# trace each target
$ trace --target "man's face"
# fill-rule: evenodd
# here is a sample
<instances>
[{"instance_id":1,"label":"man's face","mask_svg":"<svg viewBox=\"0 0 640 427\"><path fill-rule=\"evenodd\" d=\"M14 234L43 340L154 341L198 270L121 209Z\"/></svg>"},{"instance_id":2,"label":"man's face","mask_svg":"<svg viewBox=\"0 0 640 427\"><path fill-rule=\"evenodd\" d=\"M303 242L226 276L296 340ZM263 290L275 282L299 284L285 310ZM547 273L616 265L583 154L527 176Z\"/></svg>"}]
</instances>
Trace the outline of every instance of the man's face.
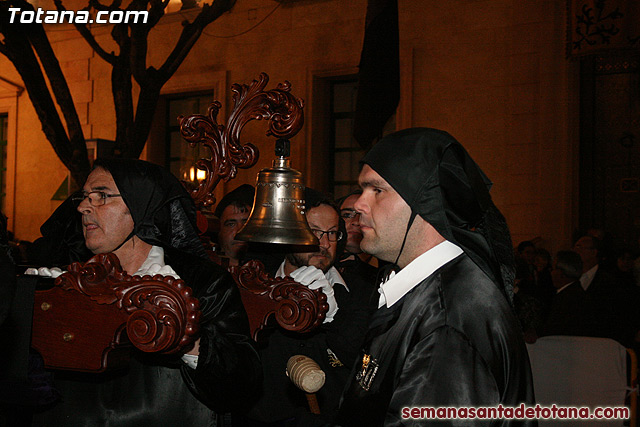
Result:
<instances>
[{"instance_id":1,"label":"man's face","mask_svg":"<svg viewBox=\"0 0 640 427\"><path fill-rule=\"evenodd\" d=\"M552 283L555 288L558 289L562 287L566 284L566 277L558 267L557 269L557 259L554 259L553 263L553 267L551 271L551 273Z\"/></svg>"},{"instance_id":2,"label":"man's face","mask_svg":"<svg viewBox=\"0 0 640 427\"><path fill-rule=\"evenodd\" d=\"M630 273L633 272L634 264L635 264L635 260L633 256L630 252L625 252L619 255L616 261L618 269L622 272Z\"/></svg>"},{"instance_id":3,"label":"man's face","mask_svg":"<svg viewBox=\"0 0 640 427\"><path fill-rule=\"evenodd\" d=\"M359 196L354 194L346 198L343 202L340 208L341 215L346 225L347 236L347 240L345 248L346 252L353 254L358 254L362 252L360 245L363 236L360 227L360 215L354 208L354 204Z\"/></svg>"},{"instance_id":4,"label":"man's face","mask_svg":"<svg viewBox=\"0 0 640 427\"><path fill-rule=\"evenodd\" d=\"M334 262L336 257L337 241L333 242L329 241L328 235L325 233L320 240L319 245L319 250L316 252L292 253L287 255L288 261L296 267L307 266L313 266L321 270L326 273L330 269ZM330 206L323 204L308 210L306 214L309 226L312 230L335 231L339 231L339 217L336 211Z\"/></svg>"},{"instance_id":5,"label":"man's face","mask_svg":"<svg viewBox=\"0 0 640 427\"><path fill-rule=\"evenodd\" d=\"M594 244L593 239L589 236L583 236L575 242L573 250L579 254L582 260L585 270L598 263L597 254L597 250Z\"/></svg>"},{"instance_id":6,"label":"man's face","mask_svg":"<svg viewBox=\"0 0 640 427\"><path fill-rule=\"evenodd\" d=\"M238 207L232 204L226 207L221 214L220 223L220 230L218 236L218 241L221 251L229 257L233 259L238 259L246 249L248 245L247 242L235 240L236 235L246 222L250 214L250 207Z\"/></svg>"},{"instance_id":7,"label":"man's face","mask_svg":"<svg viewBox=\"0 0 640 427\"><path fill-rule=\"evenodd\" d=\"M378 258L387 261L394 262L399 253L411 213L411 209L398 193L376 172L369 165L364 165L359 177L359 183L363 190L363 194L356 200L354 207L360 214L360 226L363 236L360 246L363 251L373 255Z\"/></svg>"},{"instance_id":8,"label":"man's face","mask_svg":"<svg viewBox=\"0 0 640 427\"><path fill-rule=\"evenodd\" d=\"M539 272L545 269L550 266L547 258L543 255L536 255L534 258L534 265L537 271Z\"/></svg>"},{"instance_id":9,"label":"man's face","mask_svg":"<svg viewBox=\"0 0 640 427\"><path fill-rule=\"evenodd\" d=\"M526 246L523 250L521 254L522 259L528 264L530 264L530 265L534 263L535 255L535 251L534 247L530 246Z\"/></svg>"},{"instance_id":10,"label":"man's face","mask_svg":"<svg viewBox=\"0 0 640 427\"><path fill-rule=\"evenodd\" d=\"M104 206L92 206L87 197L79 204L78 210L82 215L83 232L87 248L95 254L112 252L119 247L134 229L134 222L126 205L121 197L106 198ZM102 191L107 195L120 194L111 174L102 168L97 168L91 172L83 187L83 192Z\"/></svg>"}]
</instances>

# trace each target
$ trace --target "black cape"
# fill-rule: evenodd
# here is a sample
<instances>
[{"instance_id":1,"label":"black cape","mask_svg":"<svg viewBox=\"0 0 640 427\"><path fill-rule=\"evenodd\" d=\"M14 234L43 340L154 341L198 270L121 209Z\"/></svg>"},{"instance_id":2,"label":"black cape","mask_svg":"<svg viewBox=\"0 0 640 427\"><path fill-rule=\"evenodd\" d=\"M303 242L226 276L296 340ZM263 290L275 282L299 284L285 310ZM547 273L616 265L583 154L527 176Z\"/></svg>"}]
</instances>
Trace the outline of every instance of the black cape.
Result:
<instances>
[{"instance_id":1,"label":"black cape","mask_svg":"<svg viewBox=\"0 0 640 427\"><path fill-rule=\"evenodd\" d=\"M349 269L343 277L349 288L349 292L340 283L333 286L339 309L333 321L322 325L311 332L303 334L285 331L280 328L270 331L261 344L259 350L263 366L264 381L260 398L245 417L240 414L234 414L234 421L243 417L247 426L260 422L278 425L313 426L325 425L332 420L337 412L341 394L350 376L350 372L357 356L367 330L368 321L376 306L371 303L373 294L377 294L372 277L361 274L363 270ZM285 374L288 359L295 355L305 355L314 360L325 373L326 377L325 383L321 389L315 393L320 409L321 415L311 415L305 393L295 386Z\"/></svg>"},{"instance_id":2,"label":"black cape","mask_svg":"<svg viewBox=\"0 0 640 427\"><path fill-rule=\"evenodd\" d=\"M201 305L202 314L200 352L197 369L188 368L180 359L180 355L157 355L134 351L130 365L126 369L105 374L92 374L55 372L54 384L62 394L62 401L49 410L35 416L33 426L95 426L99 425L136 426L178 425L187 426L210 425L216 418L216 412L239 410L250 400L261 377L256 353L246 333L248 326L234 280L217 264L203 262L192 255L180 251L168 249L165 254L165 260L192 288Z\"/></svg>"},{"instance_id":3,"label":"black cape","mask_svg":"<svg viewBox=\"0 0 640 427\"><path fill-rule=\"evenodd\" d=\"M455 420L443 421L402 419L404 407L468 407L504 405L514 407L522 403L534 405L532 379L525 345L511 307L494 283L467 255L462 254L439 269L390 308L382 307L373 315L360 360L355 366L348 386L344 393L337 424L343 426L360 426L403 425L412 421L424 425L432 423L439 425L478 425L478 420ZM378 367L366 391L357 375L362 369L362 358L366 353ZM530 423L510 420L493 420L492 425L536 425L535 420Z\"/></svg>"}]
</instances>

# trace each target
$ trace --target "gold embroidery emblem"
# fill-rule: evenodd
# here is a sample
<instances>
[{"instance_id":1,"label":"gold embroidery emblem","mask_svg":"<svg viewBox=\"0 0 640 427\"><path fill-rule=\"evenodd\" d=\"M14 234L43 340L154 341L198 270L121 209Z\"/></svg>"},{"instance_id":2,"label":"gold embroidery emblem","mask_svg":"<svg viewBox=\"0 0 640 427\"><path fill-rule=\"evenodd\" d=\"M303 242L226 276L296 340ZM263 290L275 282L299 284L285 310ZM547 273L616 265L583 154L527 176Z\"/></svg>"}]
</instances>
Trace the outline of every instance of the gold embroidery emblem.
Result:
<instances>
[{"instance_id":1,"label":"gold embroidery emblem","mask_svg":"<svg viewBox=\"0 0 640 427\"><path fill-rule=\"evenodd\" d=\"M379 367L377 360L370 357L370 355L364 354L362 361L362 367L360 371L356 374L356 379L360 385L365 391L369 391L371 385Z\"/></svg>"},{"instance_id":2,"label":"gold embroidery emblem","mask_svg":"<svg viewBox=\"0 0 640 427\"><path fill-rule=\"evenodd\" d=\"M342 367L344 366L337 356L331 349L327 348L327 350L330 366L335 368L336 367Z\"/></svg>"}]
</instances>

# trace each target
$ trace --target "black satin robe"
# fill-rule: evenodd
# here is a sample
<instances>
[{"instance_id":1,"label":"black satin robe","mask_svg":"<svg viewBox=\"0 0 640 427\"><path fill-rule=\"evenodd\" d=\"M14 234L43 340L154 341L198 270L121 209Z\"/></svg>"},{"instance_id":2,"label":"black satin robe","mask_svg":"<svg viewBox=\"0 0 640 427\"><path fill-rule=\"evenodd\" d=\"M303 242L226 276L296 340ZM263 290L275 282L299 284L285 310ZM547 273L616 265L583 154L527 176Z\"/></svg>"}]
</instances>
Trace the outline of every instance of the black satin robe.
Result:
<instances>
[{"instance_id":1,"label":"black satin robe","mask_svg":"<svg viewBox=\"0 0 640 427\"><path fill-rule=\"evenodd\" d=\"M63 400L50 410L34 417L35 426L201 426L214 425L216 415L213 410L220 412L242 410L249 404L261 381L261 366L249 334L248 321L233 279L222 267L189 254L170 248L165 250L165 260L193 290L200 303L202 314L200 327L201 335L199 360L196 370L187 367L180 359L181 355L161 355L147 354L135 350L128 369L106 374L89 374L56 372L55 385L62 392Z\"/></svg>"},{"instance_id":2,"label":"black satin robe","mask_svg":"<svg viewBox=\"0 0 640 427\"><path fill-rule=\"evenodd\" d=\"M262 338L266 338L259 349L263 367L263 389L260 398L246 416L242 425L255 425L259 423L273 423L278 426L291 425L307 427L325 425L332 420L337 412L341 394L349 378L350 370L358 353L366 332L369 318L377 306L377 299L375 307L368 303L373 293L377 294L373 280L361 275L359 270L350 270L342 277L349 286L349 291L339 283L334 286L335 295L339 309L332 322L324 324L309 333L303 334L276 329L267 335L265 330ZM295 355L305 355L314 360L325 373L326 379L322 388L315 393L320 409L321 415L311 414L305 393L293 384L285 372L288 360ZM234 422L240 419L246 414L234 414ZM328 349L333 353L339 362L329 353Z\"/></svg>"},{"instance_id":3,"label":"black satin robe","mask_svg":"<svg viewBox=\"0 0 640 427\"><path fill-rule=\"evenodd\" d=\"M478 425L478 420L450 420L443 423L427 420L402 420L402 408L417 406L516 406L521 403L534 404L533 385L528 357L523 339L511 307L500 290L467 255L462 254L428 277L390 308L382 307L372 317L361 357L366 353L380 365L367 392L356 378L357 373L362 367L362 359L357 361L343 397L336 424L344 426L364 426L427 424ZM536 425L535 421L527 423L505 420L493 420L493 425Z\"/></svg>"}]
</instances>

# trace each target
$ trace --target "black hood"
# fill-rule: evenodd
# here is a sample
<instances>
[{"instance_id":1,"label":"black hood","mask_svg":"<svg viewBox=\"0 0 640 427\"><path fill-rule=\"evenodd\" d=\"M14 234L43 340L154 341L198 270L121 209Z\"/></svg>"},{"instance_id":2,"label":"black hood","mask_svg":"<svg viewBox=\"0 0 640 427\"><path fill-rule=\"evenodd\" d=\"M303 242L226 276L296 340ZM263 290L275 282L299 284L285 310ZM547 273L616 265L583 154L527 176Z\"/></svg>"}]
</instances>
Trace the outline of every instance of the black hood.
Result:
<instances>
[{"instance_id":1,"label":"black hood","mask_svg":"<svg viewBox=\"0 0 640 427\"><path fill-rule=\"evenodd\" d=\"M427 128L411 128L388 135L379 141L362 159L361 164L367 164L391 185L411 208L413 214L418 215L430 224L446 239L460 246L483 271L511 296L515 271L512 244L506 221L492 201L489 193L491 182L460 144L448 132Z\"/></svg>"},{"instance_id":2,"label":"black hood","mask_svg":"<svg viewBox=\"0 0 640 427\"><path fill-rule=\"evenodd\" d=\"M131 214L134 224L133 234L149 244L166 248L170 247L178 249L206 258L206 254L197 233L196 216L196 208L193 200L176 177L163 167L145 161L133 159L98 159L94 164L94 168L100 167L110 172L121 195Z\"/></svg>"},{"instance_id":3,"label":"black hood","mask_svg":"<svg viewBox=\"0 0 640 427\"><path fill-rule=\"evenodd\" d=\"M165 169L159 166L145 161L130 159L97 159L93 167L101 167L110 172L121 195L131 214L134 224L134 229L131 235L136 235L147 243L165 248L174 248L207 258L206 254L197 233L196 220L196 209L192 199L177 179ZM72 262L87 260L93 255L85 246L81 223L81 216L69 197L51 216L41 227L42 238L38 240L31 254L33 261L43 265L66 265Z\"/></svg>"}]
</instances>

